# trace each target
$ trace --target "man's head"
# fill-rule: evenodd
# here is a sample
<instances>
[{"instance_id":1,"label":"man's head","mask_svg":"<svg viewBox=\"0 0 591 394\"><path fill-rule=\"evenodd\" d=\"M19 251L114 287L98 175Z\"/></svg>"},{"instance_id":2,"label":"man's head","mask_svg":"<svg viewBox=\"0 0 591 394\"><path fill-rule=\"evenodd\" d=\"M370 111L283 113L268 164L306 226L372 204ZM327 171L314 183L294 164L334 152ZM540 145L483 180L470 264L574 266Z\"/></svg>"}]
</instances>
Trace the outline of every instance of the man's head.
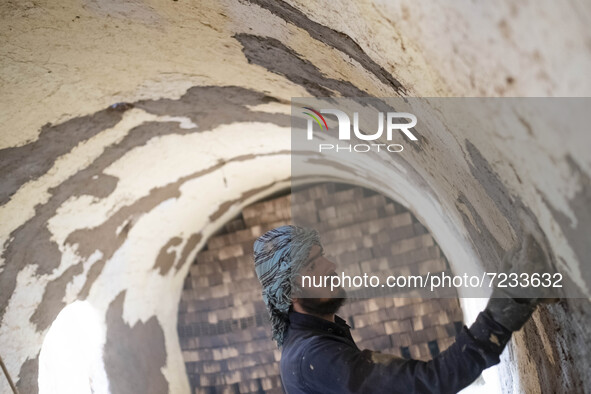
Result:
<instances>
[{"instance_id":1,"label":"man's head","mask_svg":"<svg viewBox=\"0 0 591 394\"><path fill-rule=\"evenodd\" d=\"M325 293L322 289L302 288L301 275L331 275L334 271L335 265L322 256L322 249L318 234L315 230L294 226L282 226L269 231L257 239L254 244L254 250L255 270L263 289L262 295L270 315L273 328L273 337L281 347L287 326L289 309L294 302L298 303L306 310L315 311L307 313L318 314L318 310L324 311L329 307L336 311L343 301L334 301L333 298L344 298L344 291Z\"/></svg>"},{"instance_id":2,"label":"man's head","mask_svg":"<svg viewBox=\"0 0 591 394\"><path fill-rule=\"evenodd\" d=\"M322 246L314 245L310 250L307 260L300 269L294 280L294 287L292 290L292 303L298 307L306 313L321 316L331 315L337 312L344 302L346 295L345 290L341 287L332 288L329 281L325 281L325 278L335 275L336 264L324 257L324 251Z\"/></svg>"}]
</instances>

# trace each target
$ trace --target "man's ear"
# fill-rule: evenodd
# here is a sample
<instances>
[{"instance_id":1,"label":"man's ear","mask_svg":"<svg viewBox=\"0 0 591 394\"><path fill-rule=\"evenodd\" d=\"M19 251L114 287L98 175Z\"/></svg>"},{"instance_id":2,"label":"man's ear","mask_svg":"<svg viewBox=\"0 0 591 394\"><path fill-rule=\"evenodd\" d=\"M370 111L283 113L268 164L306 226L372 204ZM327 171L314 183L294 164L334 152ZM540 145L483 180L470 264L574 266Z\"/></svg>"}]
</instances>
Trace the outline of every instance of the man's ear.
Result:
<instances>
[{"instance_id":1,"label":"man's ear","mask_svg":"<svg viewBox=\"0 0 591 394\"><path fill-rule=\"evenodd\" d=\"M290 286L291 284L291 296L292 300L296 299L298 296L302 294L302 289L300 286L301 280L298 274L292 280Z\"/></svg>"}]
</instances>

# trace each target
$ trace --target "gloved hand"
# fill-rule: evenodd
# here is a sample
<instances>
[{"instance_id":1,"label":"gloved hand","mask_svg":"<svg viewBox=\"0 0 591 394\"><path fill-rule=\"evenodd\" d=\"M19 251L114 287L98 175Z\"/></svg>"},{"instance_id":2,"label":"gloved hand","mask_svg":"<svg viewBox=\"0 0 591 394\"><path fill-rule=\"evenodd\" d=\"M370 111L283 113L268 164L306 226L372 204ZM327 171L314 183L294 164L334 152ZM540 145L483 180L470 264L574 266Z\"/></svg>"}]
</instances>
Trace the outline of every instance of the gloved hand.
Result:
<instances>
[{"instance_id":1,"label":"gloved hand","mask_svg":"<svg viewBox=\"0 0 591 394\"><path fill-rule=\"evenodd\" d=\"M516 331L520 329L529 318L539 303L556 302L557 298L552 298L552 288L540 286L522 286L525 282L520 275L527 274L527 278L531 279L533 274L541 275L551 271L550 257L546 251L532 235L528 234L523 240L521 245L507 254L504 258L500 273L507 273L511 279L517 275L517 281L508 279L504 282L505 287L498 287L499 281L495 281L496 286L486 308L493 319L509 330ZM518 285L513 287L509 284Z\"/></svg>"}]
</instances>

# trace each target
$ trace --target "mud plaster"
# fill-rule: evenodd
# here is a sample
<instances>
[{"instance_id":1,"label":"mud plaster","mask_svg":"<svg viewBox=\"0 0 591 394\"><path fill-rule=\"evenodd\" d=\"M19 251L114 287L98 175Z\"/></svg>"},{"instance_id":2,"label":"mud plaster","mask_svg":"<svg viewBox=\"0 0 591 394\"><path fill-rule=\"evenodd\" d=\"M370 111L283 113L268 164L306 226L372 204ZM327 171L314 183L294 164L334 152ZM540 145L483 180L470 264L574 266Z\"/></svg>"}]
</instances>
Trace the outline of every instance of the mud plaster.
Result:
<instances>
[{"instance_id":1,"label":"mud plaster","mask_svg":"<svg viewBox=\"0 0 591 394\"><path fill-rule=\"evenodd\" d=\"M125 242L127 233L142 214L150 211L162 202L169 199L180 197L180 189L183 184L193 179L198 178L221 168L229 162L242 161L252 159L252 155L244 155L228 161L220 161L215 165L188 175L168 185L153 189L150 194L129 205L122 208L111 216L106 222L94 228L77 230L68 237L66 242L70 244L78 244L78 253L86 260L95 250L99 250L103 253L102 258L92 265L86 277L86 281L78 296L81 300L87 297L92 286L102 271L106 263L121 246ZM124 226L124 230L117 235L117 228ZM278 154L274 152L270 154L262 154L258 157ZM191 250L187 250L184 254L188 255ZM184 260L180 260L178 264L183 264ZM43 301L38 307L43 307ZM65 288L61 289L65 293Z\"/></svg>"},{"instance_id":2,"label":"mud plaster","mask_svg":"<svg viewBox=\"0 0 591 394\"><path fill-rule=\"evenodd\" d=\"M267 123L271 123L284 127L289 127L291 123L290 115L250 110L249 107L268 103L279 102L275 98L256 91L234 86L221 87L209 86L189 88L185 94L177 100L169 99L148 100L140 101L134 104L138 108L159 116L181 116L190 118L198 127L199 132L213 129L220 125L243 121Z\"/></svg>"},{"instance_id":3,"label":"mud plaster","mask_svg":"<svg viewBox=\"0 0 591 394\"><path fill-rule=\"evenodd\" d=\"M262 6L269 8L280 8L278 12L282 11L283 9L287 8L287 10L290 10L290 7L293 8L293 7L287 5L287 4L282 2L280 3L274 3L270 1L259 1L256 3L263 4ZM309 31L311 31L310 35L311 34L316 34L319 28L321 29L324 26L317 27L312 25L312 27L308 27ZM581 350L582 349L588 349L588 344L589 342L585 343L583 343L579 344ZM570 328L569 327L568 325L572 322L572 320L564 319L564 324L566 328ZM557 83L558 86L572 86L572 84L570 85L566 83L559 84ZM0 303L0 313L3 313L4 308ZM292 17L290 18L292 23L298 23L293 21L296 18ZM579 237L584 237L585 232L581 232L583 233L580 233ZM20 245L20 247L27 247L30 245ZM566 59L570 57L566 56L562 56L562 58ZM36 367L35 370L31 372L35 374L36 377ZM591 381L588 375L587 376L587 381ZM483 75L488 75L492 73L490 73L483 73ZM44 237L47 235L45 234L41 234L39 235ZM591 371L591 368L587 368L587 371ZM304 19L304 22L308 23L309 22ZM588 256L588 254L584 254L583 256ZM7 288L3 287L1 288L4 290ZM556 82L556 80L552 80L554 81L549 81L552 82ZM565 225L569 222L565 221ZM584 352L582 352L583 356L585 356ZM24 375L21 374L22 376L26 376L26 374ZM295 12L300 12L296 10L295 10ZM116 179L113 180L116 182ZM582 260L580 261L584 261L586 260ZM312 23L314 22L309 21ZM453 74L452 72L450 75ZM35 228L35 226L32 227ZM588 313L587 316L589 316ZM526 90L521 90L524 91ZM41 223L42 224L45 222ZM21 372L23 371L22 369ZM24 391L27 392L29 391Z\"/></svg>"},{"instance_id":4,"label":"mud plaster","mask_svg":"<svg viewBox=\"0 0 591 394\"><path fill-rule=\"evenodd\" d=\"M38 375L39 353L36 358L26 360L21 367L18 378L18 380L15 384L20 393L34 394L38 394Z\"/></svg>"},{"instance_id":5,"label":"mud plaster","mask_svg":"<svg viewBox=\"0 0 591 394\"><path fill-rule=\"evenodd\" d=\"M81 263L73 265L67 269L57 278L48 283L45 289L40 305L47 306L47 309L38 307L30 317L30 321L35 323L39 327L45 328L50 326L60 312L66 305L63 299L65 295L65 291L68 284L74 276L81 274L83 271L83 267ZM55 311L49 313L47 311Z\"/></svg>"},{"instance_id":6,"label":"mud plaster","mask_svg":"<svg viewBox=\"0 0 591 394\"><path fill-rule=\"evenodd\" d=\"M175 269L175 273L179 271L182 267L185 262L187 262L189 256L192 251L194 251L197 246L203 237L201 233L195 233L190 236L185 245L181 253L181 256L177 263Z\"/></svg>"},{"instance_id":7,"label":"mud plaster","mask_svg":"<svg viewBox=\"0 0 591 394\"><path fill-rule=\"evenodd\" d=\"M111 394L160 394L169 392L168 382L162 372L162 368L165 367L167 358L164 333L156 317L152 317L145 322L138 321L132 328L122 319L125 296L125 291L122 291L110 305L106 315L107 330L104 348L104 360L105 368L109 381Z\"/></svg>"},{"instance_id":8,"label":"mud plaster","mask_svg":"<svg viewBox=\"0 0 591 394\"><path fill-rule=\"evenodd\" d=\"M456 209L461 216L465 227L476 250L480 257L480 261L482 261L485 269L489 271L496 271L501 263L500 256L503 256L504 250L486 226L482 218L473 205L468 200L464 194L460 192L456 200ZM470 214L466 214L466 208Z\"/></svg>"},{"instance_id":9,"label":"mud plaster","mask_svg":"<svg viewBox=\"0 0 591 394\"><path fill-rule=\"evenodd\" d=\"M88 195L103 198L111 194L118 183L114 177L103 174L104 169L134 148L145 144L153 137L171 134L186 134L197 132L193 129L180 129L177 123L148 122L134 128L118 143L109 147L88 167L73 175L57 187L49 189L51 196L46 203L35 206L34 216L11 233L9 239L5 244L2 256L7 262L0 277L0 322L3 317L10 298L15 289L18 272L28 264L36 264L36 275L48 274L60 266L61 254L57 244L51 240L51 234L47 227L47 223L65 201L75 196ZM218 126L243 120L267 122L286 127L291 123L288 115L252 111L245 106L268 103L274 99L261 93L238 87L193 87L178 100L163 99L142 101L134 105L156 114L188 115L199 126L198 133ZM83 298L87 296L91 286L109 257L124 241L125 230L120 237L102 234L94 238L88 238L87 248L81 239L75 242L75 236L66 243L78 243L78 254L87 258L97 248L104 252L103 258L92 265L88 274L88 279L79 296ZM65 293L65 287L80 269L70 269L58 279L62 286L47 287L37 310L30 319L40 330L44 330L64 306L63 301L55 305L54 300L62 299ZM152 208L163 200L148 200L142 199L125 211L118 211L117 224L109 233L115 236L117 227L135 215ZM67 121L73 131L61 129L64 134L75 132L80 122ZM117 110L98 112L100 121L105 113L118 112ZM171 197L178 196L178 191L163 194ZM131 108L131 103L116 108ZM56 159L50 149L50 161ZM177 186L171 185L172 191L182 184L176 182ZM43 151L35 153L41 157L45 156ZM106 223L116 223L111 217ZM113 126L111 121L103 129ZM201 176L202 172L191 177Z\"/></svg>"},{"instance_id":10,"label":"mud plaster","mask_svg":"<svg viewBox=\"0 0 591 394\"><path fill-rule=\"evenodd\" d=\"M480 184L490 199L495 205L515 234L517 240L524 239L526 235L531 233L542 239L537 239L542 245L549 245L548 239L542 230L534 213L523 202L518 196L512 195L488 162L476 147L468 140L464 141L469 154L468 164L472 175ZM499 267L500 258L504 255L505 251L496 238L486 227L484 220L464 194L460 193L456 202L456 206L462 217L465 225L487 269L494 270ZM551 251L545 248L549 252L550 266L547 272L555 272L555 259ZM462 205L468 209L477 226L475 227L459 205ZM529 217L530 224L521 222L517 212L521 212ZM498 263L494 265L486 262L491 260ZM531 224L535 228L528 228Z\"/></svg>"},{"instance_id":11,"label":"mud plaster","mask_svg":"<svg viewBox=\"0 0 591 394\"><path fill-rule=\"evenodd\" d=\"M591 244L588 239L591 233L591 210L590 206L591 196L591 179L571 156L567 155L565 159L569 166L574 177L579 179L580 189L569 202L569 208L576 214L577 224L573 225L570 219L559 210L554 208L545 198L544 201L561 229L570 246L581 263L588 261L591 254ZM588 288L591 288L591 269L581 269L580 272L584 281Z\"/></svg>"},{"instance_id":12,"label":"mud plaster","mask_svg":"<svg viewBox=\"0 0 591 394\"><path fill-rule=\"evenodd\" d=\"M183 239L180 237L176 236L172 238L161 248L154 265L154 269L158 269L161 275L166 275L174 264L177 255L176 251L169 252L169 248L180 245Z\"/></svg>"},{"instance_id":13,"label":"mud plaster","mask_svg":"<svg viewBox=\"0 0 591 394\"><path fill-rule=\"evenodd\" d=\"M518 232L521 227L515 214L515 208L523 207L523 203L518 199L511 195L494 170L480 152L469 140L465 140L465 144L470 158L468 162L471 174L480 184L502 214L502 216L509 224L514 231Z\"/></svg>"},{"instance_id":14,"label":"mud plaster","mask_svg":"<svg viewBox=\"0 0 591 394\"><path fill-rule=\"evenodd\" d=\"M272 72L283 76L294 83L304 87L312 96L323 97L334 96L334 92L337 92L344 96L354 97L359 96L367 96L368 93L359 89L354 85L346 81L342 81L325 77L317 67L308 61L302 58L295 52L276 39L268 37L263 37L241 33L234 36L240 43L243 47L243 52L249 62L263 67Z\"/></svg>"},{"instance_id":15,"label":"mud plaster","mask_svg":"<svg viewBox=\"0 0 591 394\"><path fill-rule=\"evenodd\" d=\"M576 321L578 314L574 311L569 311L571 304L587 309L586 313L590 313L588 304L576 299L569 299L555 305L542 306L538 308L540 323L539 328L532 320L523 327L524 341L527 348L529 357L527 365L532 365L528 368L535 368L540 386L546 392L585 392L585 386L589 384L589 375L591 375L591 363L586 352L590 338L589 330L578 325ZM550 344L550 349L544 346L539 336L546 336ZM544 332L537 332L541 326ZM547 354L548 349L552 354ZM579 314L578 318L583 318ZM565 330L565 326L570 328ZM554 365L551 360L555 361Z\"/></svg>"},{"instance_id":16,"label":"mud plaster","mask_svg":"<svg viewBox=\"0 0 591 394\"><path fill-rule=\"evenodd\" d=\"M326 26L313 21L300 11L286 2L274 0L249 0L250 3L255 4L269 11L285 21L294 25L306 31L313 38L346 54L356 61L364 68L373 74L383 83L393 88L401 95L406 93L406 90L402 84L388 72L367 55L359 45L349 36L341 32L336 31Z\"/></svg>"},{"instance_id":17,"label":"mud plaster","mask_svg":"<svg viewBox=\"0 0 591 394\"><path fill-rule=\"evenodd\" d=\"M189 131L178 128L176 124L150 122L132 129L121 142L110 147L87 168L77 173L53 190L52 195L47 204L52 209L43 211L43 228L47 228L47 222L55 213L58 207L71 197L87 194L86 183L96 175L101 174L104 169L124 155L131 149L144 144L153 137L168 134L185 134ZM85 230L74 231L65 241L69 244L78 244L77 254L86 259L97 249L103 251L103 257L90 268L87 282L93 282L98 267L104 264L125 240L126 228L117 236L116 229L133 215L135 211L126 212L123 208L124 220L117 221L117 226L111 229L114 238L105 236L88 239L89 247L75 237ZM53 300L62 299L65 293L65 287L78 271L70 268L66 277L62 276L59 281L65 286L50 286L46 287L43 298L31 319L39 330L46 329L64 306L63 301L56 305ZM22 243L18 242L23 227L19 227L14 240L10 243L6 253L8 261L18 261L22 264L27 260L21 261L10 256L10 252L15 249L18 254L23 248L18 248ZM112 182L108 182L103 189L100 185L93 188L103 191L98 197L108 196L114 189ZM49 262L41 258L34 260L40 268ZM58 255L51 265L53 270L58 267L61 257ZM107 226L120 218L115 215L105 222ZM86 284L81 293L84 299L89 288ZM48 238L46 242L57 249L57 245ZM39 249L34 251L43 256L44 249ZM43 311L44 319L40 319L41 313L36 311ZM99 182L103 178L99 178L90 182ZM142 198L138 202L146 201ZM76 265L83 265L82 261ZM36 216L30 220L36 220ZM4 274L0 279L4 280ZM117 213L121 215L121 210Z\"/></svg>"},{"instance_id":18,"label":"mud plaster","mask_svg":"<svg viewBox=\"0 0 591 394\"><path fill-rule=\"evenodd\" d=\"M122 118L124 110L106 109L93 114L72 119L58 125L45 124L41 129L38 139L23 146L8 148L0 150L0 174L10 174L10 176L4 176L0 185L0 205L4 205L17 190L28 181L39 177L47 172L53 165L57 158L69 152L78 144L91 138L104 130L115 126Z\"/></svg>"},{"instance_id":19,"label":"mud plaster","mask_svg":"<svg viewBox=\"0 0 591 394\"><path fill-rule=\"evenodd\" d=\"M213 222L220 218L224 213L228 211L231 206L240 202L244 201L249 198L259 193L272 187L276 184L284 182L289 181L289 179L283 179L273 182L272 184L261 186L261 187L249 190L243 193L236 199L227 201L221 204L219 208L213 213L209 217L210 221ZM289 154L289 152L281 151L276 154L284 153Z\"/></svg>"}]
</instances>

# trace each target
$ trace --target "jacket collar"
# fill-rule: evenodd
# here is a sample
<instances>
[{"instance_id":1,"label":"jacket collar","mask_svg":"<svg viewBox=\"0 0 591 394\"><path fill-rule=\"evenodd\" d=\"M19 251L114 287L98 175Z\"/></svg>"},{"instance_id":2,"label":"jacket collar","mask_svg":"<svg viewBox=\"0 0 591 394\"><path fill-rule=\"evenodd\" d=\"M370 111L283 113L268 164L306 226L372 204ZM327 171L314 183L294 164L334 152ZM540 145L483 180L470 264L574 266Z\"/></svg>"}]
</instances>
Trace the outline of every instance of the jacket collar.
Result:
<instances>
[{"instance_id":1,"label":"jacket collar","mask_svg":"<svg viewBox=\"0 0 591 394\"><path fill-rule=\"evenodd\" d=\"M350 326L346 323L347 322L336 314L334 323L319 317L312 315L299 313L292 310L289 314L290 327L295 329L312 330L316 330L332 334L343 336L350 337Z\"/></svg>"}]
</instances>

